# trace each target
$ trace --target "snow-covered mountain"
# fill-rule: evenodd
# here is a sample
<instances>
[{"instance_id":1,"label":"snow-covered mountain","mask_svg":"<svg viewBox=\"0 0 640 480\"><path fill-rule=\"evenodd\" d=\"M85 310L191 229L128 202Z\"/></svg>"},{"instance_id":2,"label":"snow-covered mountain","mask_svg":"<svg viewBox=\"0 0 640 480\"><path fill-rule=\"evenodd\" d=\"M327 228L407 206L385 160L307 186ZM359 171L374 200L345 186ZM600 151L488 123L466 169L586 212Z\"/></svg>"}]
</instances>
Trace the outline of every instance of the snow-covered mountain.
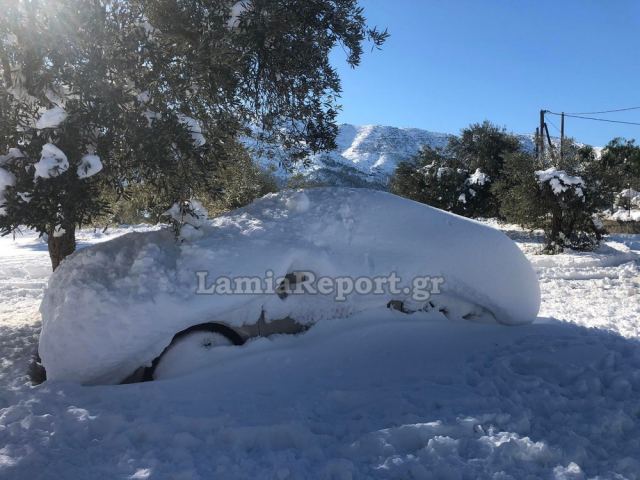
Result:
<instances>
[{"instance_id":1,"label":"snow-covered mountain","mask_svg":"<svg viewBox=\"0 0 640 480\"><path fill-rule=\"evenodd\" d=\"M308 160L308 165L296 167L293 172L286 172L273 161L263 159L259 162L268 169L272 169L277 177L284 181L293 174L300 174L310 180L332 186L353 186L385 189L390 176L401 161L409 160L424 146L439 148L445 146L452 134L436 132L415 128L402 128L378 125L369 125L357 126L349 124L341 124L336 140L337 146L335 150L312 155ZM531 136L521 135L524 148L533 150L533 140Z\"/></svg>"}]
</instances>

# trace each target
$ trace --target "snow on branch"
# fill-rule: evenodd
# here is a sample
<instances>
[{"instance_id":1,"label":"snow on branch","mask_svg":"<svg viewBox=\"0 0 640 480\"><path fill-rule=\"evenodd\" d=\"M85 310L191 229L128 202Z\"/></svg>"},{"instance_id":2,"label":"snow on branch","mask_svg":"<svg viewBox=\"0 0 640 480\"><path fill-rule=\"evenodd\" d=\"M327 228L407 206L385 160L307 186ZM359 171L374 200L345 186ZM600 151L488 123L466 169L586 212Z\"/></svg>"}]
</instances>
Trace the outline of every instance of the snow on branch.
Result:
<instances>
[{"instance_id":1,"label":"snow on branch","mask_svg":"<svg viewBox=\"0 0 640 480\"><path fill-rule=\"evenodd\" d=\"M65 154L53 144L48 143L43 146L40 161L35 164L35 170L34 179L40 178L47 179L56 177L65 172L69 167L69 162Z\"/></svg>"},{"instance_id":2,"label":"snow on branch","mask_svg":"<svg viewBox=\"0 0 640 480\"><path fill-rule=\"evenodd\" d=\"M90 177L98 173L102 170L103 166L101 160L97 155L91 154L87 154L82 157L81 162L77 169L77 173L78 177L82 179Z\"/></svg>"},{"instance_id":3,"label":"snow on branch","mask_svg":"<svg viewBox=\"0 0 640 480\"><path fill-rule=\"evenodd\" d=\"M552 190L554 195L558 196L570 190L572 190L578 197L582 197L584 199L583 189L585 186L584 180L580 177L567 174L564 170L558 170L552 166L551 168L544 170L540 170L535 172L539 185L541 185L548 183Z\"/></svg>"},{"instance_id":4,"label":"snow on branch","mask_svg":"<svg viewBox=\"0 0 640 480\"><path fill-rule=\"evenodd\" d=\"M15 185L16 177L12 173L7 170L0 168L0 216L5 215L6 211L3 205L5 200L5 196L4 196L6 188Z\"/></svg>"},{"instance_id":5,"label":"snow on branch","mask_svg":"<svg viewBox=\"0 0 640 480\"><path fill-rule=\"evenodd\" d=\"M478 185L482 186L490 181L490 177L486 173L482 172L480 168L477 168L473 174L468 177L467 182L470 185Z\"/></svg>"},{"instance_id":6,"label":"snow on branch","mask_svg":"<svg viewBox=\"0 0 640 480\"><path fill-rule=\"evenodd\" d=\"M36 122L36 128L39 129L56 128L67 118L67 114L64 109L58 106L57 106L45 111Z\"/></svg>"},{"instance_id":7,"label":"snow on branch","mask_svg":"<svg viewBox=\"0 0 640 480\"><path fill-rule=\"evenodd\" d=\"M191 117L182 114L178 115L178 119L180 123L186 126L191 135L193 142L196 147L200 147L206 144L206 140L203 134L201 125L197 120Z\"/></svg>"}]
</instances>

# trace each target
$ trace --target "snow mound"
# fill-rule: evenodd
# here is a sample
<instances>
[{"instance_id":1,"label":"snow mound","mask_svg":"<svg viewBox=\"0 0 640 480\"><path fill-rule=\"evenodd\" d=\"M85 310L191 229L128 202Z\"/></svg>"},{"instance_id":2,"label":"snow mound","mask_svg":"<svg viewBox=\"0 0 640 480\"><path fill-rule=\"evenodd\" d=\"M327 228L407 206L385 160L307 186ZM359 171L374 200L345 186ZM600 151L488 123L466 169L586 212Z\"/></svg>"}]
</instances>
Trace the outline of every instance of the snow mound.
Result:
<instances>
[{"instance_id":1,"label":"snow mound","mask_svg":"<svg viewBox=\"0 0 640 480\"><path fill-rule=\"evenodd\" d=\"M255 324L263 311L267 320L290 317L305 325L386 306L390 300L412 301L407 289L415 279L427 276L444 278L439 293L432 295L428 304L454 320L490 321L511 325L529 323L536 317L540 302L540 291L536 274L515 243L493 228L393 195L373 190L328 188L270 194L250 205L210 221L200 227L201 235L193 241L176 242L171 231L135 233L80 251L65 260L52 276L41 306L43 322L39 351L49 379L94 383L116 383L160 354L177 332L198 323L218 321L234 326ZM273 294L197 294L199 272L207 272L210 284L220 278L277 278L296 271L312 272L319 277L342 278L375 278L398 274L402 295L353 294L338 302L332 295L291 295L285 299Z\"/></svg>"},{"instance_id":2,"label":"snow mound","mask_svg":"<svg viewBox=\"0 0 640 480\"><path fill-rule=\"evenodd\" d=\"M611 220L623 222L636 222L640 221L640 209L632 209L630 210L626 209L620 208L606 217Z\"/></svg>"}]
</instances>

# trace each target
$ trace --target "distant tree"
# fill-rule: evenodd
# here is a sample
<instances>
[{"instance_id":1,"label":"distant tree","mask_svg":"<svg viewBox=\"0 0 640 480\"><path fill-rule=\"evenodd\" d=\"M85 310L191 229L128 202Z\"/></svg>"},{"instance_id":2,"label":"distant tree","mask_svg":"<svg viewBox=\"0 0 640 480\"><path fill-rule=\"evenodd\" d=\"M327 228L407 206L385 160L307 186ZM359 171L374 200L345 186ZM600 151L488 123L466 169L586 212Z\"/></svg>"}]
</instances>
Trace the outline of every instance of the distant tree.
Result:
<instances>
[{"instance_id":1,"label":"distant tree","mask_svg":"<svg viewBox=\"0 0 640 480\"><path fill-rule=\"evenodd\" d=\"M467 176L467 172L456 167L455 161L445 155L442 151L427 147L422 149L412 161L400 163L394 173L389 184L390 191L398 195L448 211L459 213L463 211L464 204L460 199Z\"/></svg>"},{"instance_id":2,"label":"distant tree","mask_svg":"<svg viewBox=\"0 0 640 480\"><path fill-rule=\"evenodd\" d=\"M228 158L219 164L208 183L207 188L193 191L193 197L198 199L203 208L207 210L209 216L214 216L249 204L256 199L279 189L278 180L268 171L263 169L254 162L242 146L236 146L235 151L228 145ZM167 220L163 215L172 201L171 197L163 196L163 192L148 183L131 184L119 195L112 189L103 189L104 201L111 206L109 211L102 214L95 221L96 226L144 223L156 223Z\"/></svg>"},{"instance_id":3,"label":"distant tree","mask_svg":"<svg viewBox=\"0 0 640 480\"><path fill-rule=\"evenodd\" d=\"M497 202L494 196L491 188L492 182L490 177L478 167L474 172L469 175L467 171L459 169L467 175L460 188L461 192L458 196L458 203L456 213L473 218L484 217L484 218L497 216Z\"/></svg>"},{"instance_id":4,"label":"distant tree","mask_svg":"<svg viewBox=\"0 0 640 480\"><path fill-rule=\"evenodd\" d=\"M537 201L540 193L538 184L536 180L535 172L538 166L536 159L530 154L526 152L516 152L505 155L500 179L493 183L492 192L499 201L501 216L510 222L518 224L528 228L539 228L540 224L539 217L544 216L545 213Z\"/></svg>"},{"instance_id":5,"label":"distant tree","mask_svg":"<svg viewBox=\"0 0 640 480\"><path fill-rule=\"evenodd\" d=\"M451 155L459 161L463 167L474 172L478 167L489 176L496 179L500 177L505 155L520 150L520 142L518 138L505 130L485 120L484 122L472 124L461 131L459 136L450 138L447 148Z\"/></svg>"},{"instance_id":6,"label":"distant tree","mask_svg":"<svg viewBox=\"0 0 640 480\"><path fill-rule=\"evenodd\" d=\"M288 179L286 183L286 188L291 189L314 188L321 187L325 187L329 186L328 183L308 177L308 176L298 172L291 175Z\"/></svg>"},{"instance_id":7,"label":"distant tree","mask_svg":"<svg viewBox=\"0 0 640 480\"><path fill-rule=\"evenodd\" d=\"M560 253L567 247L577 250L591 250L598 245L603 232L594 219L596 211L591 190L582 177L569 175L565 170L558 170L553 167L545 170L535 172L540 193L538 198L541 209L548 213L542 218L541 226L545 229L546 241L545 252L550 253Z\"/></svg>"},{"instance_id":8,"label":"distant tree","mask_svg":"<svg viewBox=\"0 0 640 480\"><path fill-rule=\"evenodd\" d=\"M211 214L216 215L238 208L243 207L251 203L256 199L279 190L278 183L275 177L270 173L254 163L249 155L244 150L239 150L236 158L225 164L221 165L217 173L216 191L208 195L202 194L197 197L204 199L203 204Z\"/></svg>"},{"instance_id":9,"label":"distant tree","mask_svg":"<svg viewBox=\"0 0 640 480\"><path fill-rule=\"evenodd\" d=\"M615 138L604 147L599 158L595 157L589 166L589 174L595 178L598 178L601 185L602 197L608 208L613 208L616 197L621 191L631 186L640 186L640 146L636 145L634 140L628 140L621 138Z\"/></svg>"},{"instance_id":10,"label":"distant tree","mask_svg":"<svg viewBox=\"0 0 640 480\"><path fill-rule=\"evenodd\" d=\"M545 230L545 253L559 253L566 247L580 250L591 250L600 242L602 232L593 217L597 209L597 195L594 188L590 187L582 177L551 167L543 170L532 155L524 152L516 152L506 156L502 176L493 186L493 191L500 202L501 213L508 221L519 224L527 228Z\"/></svg>"},{"instance_id":11,"label":"distant tree","mask_svg":"<svg viewBox=\"0 0 640 480\"><path fill-rule=\"evenodd\" d=\"M488 121L472 124L461 131L459 136L450 138L447 148L448 154L457 160L461 167L470 172L474 172L478 169L487 176L487 182L494 182L500 179L502 173L505 155L516 152L520 149L520 142L518 138ZM488 188L487 193L475 209L474 216L494 217L499 215L499 204Z\"/></svg>"},{"instance_id":12,"label":"distant tree","mask_svg":"<svg viewBox=\"0 0 640 480\"><path fill-rule=\"evenodd\" d=\"M400 164L391 181L391 190L403 196L469 217L497 217L500 212L498 203L490 185L501 177L505 155L518 151L520 147L519 139L485 120L482 124L473 124L462 130L459 137L451 137L445 149L440 151L425 149L413 161Z\"/></svg>"},{"instance_id":13,"label":"distant tree","mask_svg":"<svg viewBox=\"0 0 640 480\"><path fill-rule=\"evenodd\" d=\"M615 202L618 209L630 210L633 209L640 209L640 192L632 188L622 190L616 197L616 201Z\"/></svg>"},{"instance_id":14,"label":"distant tree","mask_svg":"<svg viewBox=\"0 0 640 480\"><path fill-rule=\"evenodd\" d=\"M577 173L584 179L588 186L589 194L589 200L595 209L600 211L611 207L614 200L611 191L612 187L609 183L608 177L609 173L604 170L601 158L593 147L587 145L576 148L574 160L575 165L566 169Z\"/></svg>"},{"instance_id":15,"label":"distant tree","mask_svg":"<svg viewBox=\"0 0 640 480\"><path fill-rule=\"evenodd\" d=\"M75 249L75 229L110 210L109 199L120 197L129 188L155 189L149 200L183 205L198 192L216 189L214 173L231 158L229 150L242 135L252 135L265 145L273 144L287 152L286 161L296 162L310 152L333 148L337 129L335 122L340 81L329 60L332 49L341 44L352 67L359 64L365 40L379 47L388 35L368 26L356 0L206 0L199 2L128 0L0 0L0 233L8 234L24 224L47 236L53 269ZM102 193L106 187L116 192L111 197Z\"/></svg>"}]
</instances>

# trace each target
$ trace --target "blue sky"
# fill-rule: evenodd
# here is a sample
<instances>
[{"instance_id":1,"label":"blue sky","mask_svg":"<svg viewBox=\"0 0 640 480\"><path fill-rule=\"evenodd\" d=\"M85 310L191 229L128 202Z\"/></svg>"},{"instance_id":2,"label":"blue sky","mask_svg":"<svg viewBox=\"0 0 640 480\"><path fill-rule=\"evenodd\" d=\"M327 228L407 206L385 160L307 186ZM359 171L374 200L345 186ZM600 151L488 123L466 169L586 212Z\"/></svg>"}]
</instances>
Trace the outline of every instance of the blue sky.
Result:
<instances>
[{"instance_id":1,"label":"blue sky","mask_svg":"<svg viewBox=\"0 0 640 480\"><path fill-rule=\"evenodd\" d=\"M338 50L332 55L343 81L341 122L360 124L381 124L454 133L470 123L488 119L517 133L530 133L535 129L540 108L569 112L586 112L640 106L640 0L533 0L361 0L370 24L388 28L391 36L382 51L366 52L359 67L353 70L344 63L344 54ZM567 118L566 133L583 142L601 146L616 136L640 139L640 126L617 125ZM640 122L640 110L604 116L612 119ZM548 117L559 127L559 117ZM549 125L551 135L559 134L553 126Z\"/></svg>"}]
</instances>

